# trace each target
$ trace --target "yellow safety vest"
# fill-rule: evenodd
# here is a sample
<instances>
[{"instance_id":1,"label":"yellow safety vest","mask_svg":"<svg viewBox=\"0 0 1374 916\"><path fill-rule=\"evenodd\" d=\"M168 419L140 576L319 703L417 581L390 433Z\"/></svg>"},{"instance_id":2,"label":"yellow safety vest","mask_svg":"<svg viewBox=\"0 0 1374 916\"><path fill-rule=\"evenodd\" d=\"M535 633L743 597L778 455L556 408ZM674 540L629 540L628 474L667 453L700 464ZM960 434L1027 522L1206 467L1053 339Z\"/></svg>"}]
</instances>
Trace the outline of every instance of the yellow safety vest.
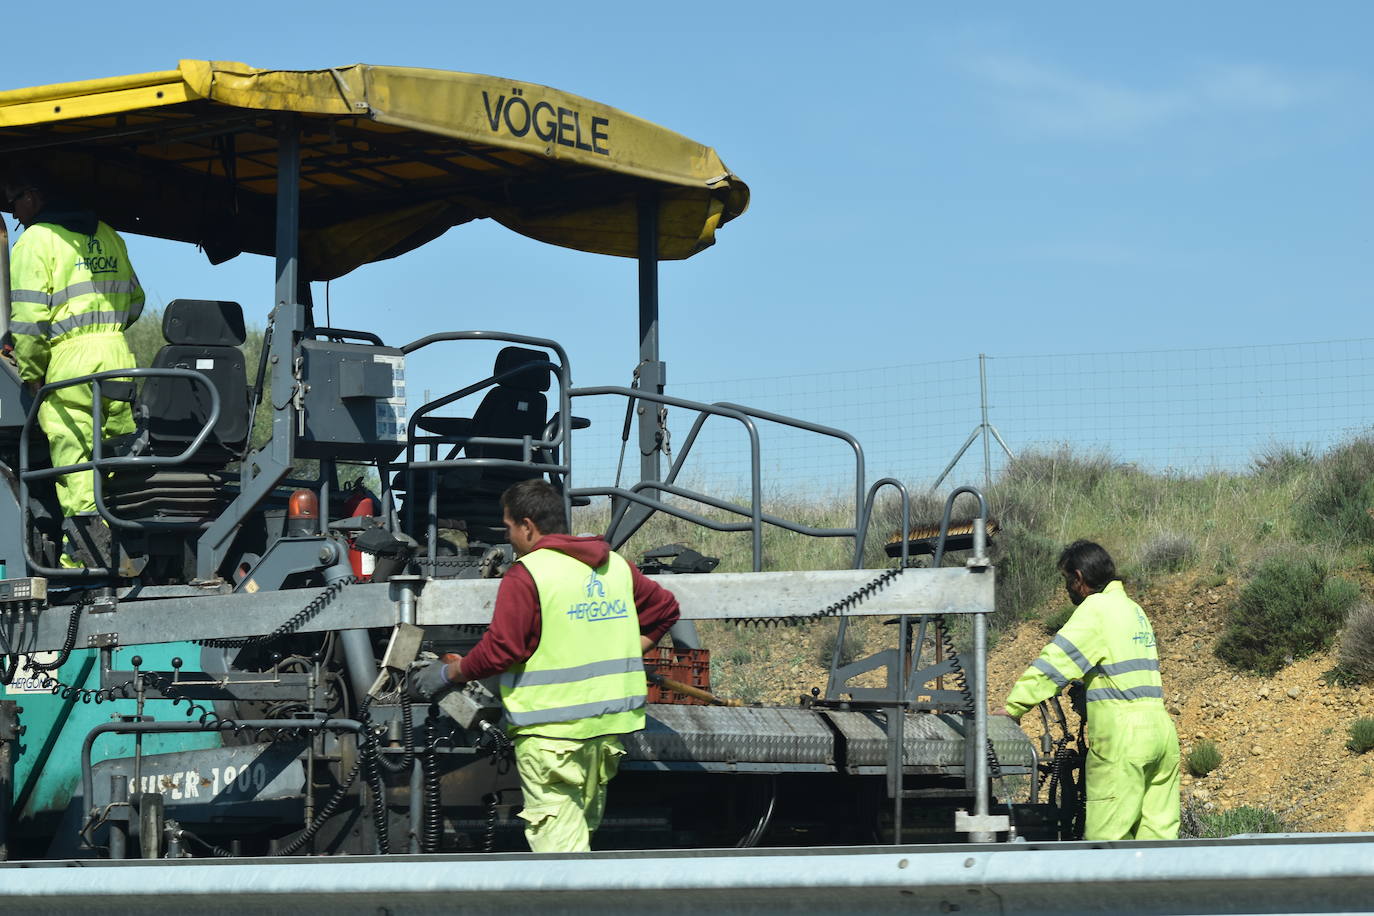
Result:
<instances>
[{"instance_id":1,"label":"yellow safety vest","mask_svg":"<svg viewBox=\"0 0 1374 916\"><path fill-rule=\"evenodd\" d=\"M1163 691L1155 637L1151 624L1139 606L1127 596L1120 581L1112 581L1100 592L1087 597L1017 682L1007 698L1006 707L1011 716L1019 716L1038 703L1058 693L1071 679L1084 679L1090 722L1096 714L1110 709L1158 707L1163 712Z\"/></svg>"},{"instance_id":2,"label":"yellow safety vest","mask_svg":"<svg viewBox=\"0 0 1374 916\"><path fill-rule=\"evenodd\" d=\"M121 237L107 223L99 222L94 235L82 234L52 223L37 223L25 229L13 248L11 287L12 312L10 326L22 377L27 381L43 381L46 375L51 348L85 335L120 333L138 318L145 298Z\"/></svg>"},{"instance_id":3,"label":"yellow safety vest","mask_svg":"<svg viewBox=\"0 0 1374 916\"><path fill-rule=\"evenodd\" d=\"M595 569L557 550L539 549L519 559L532 576L540 599L541 635L537 649L527 661L501 674L500 689L510 734L579 739L639 731L645 724L646 684L631 569L623 558L612 552L606 564Z\"/></svg>"}]
</instances>

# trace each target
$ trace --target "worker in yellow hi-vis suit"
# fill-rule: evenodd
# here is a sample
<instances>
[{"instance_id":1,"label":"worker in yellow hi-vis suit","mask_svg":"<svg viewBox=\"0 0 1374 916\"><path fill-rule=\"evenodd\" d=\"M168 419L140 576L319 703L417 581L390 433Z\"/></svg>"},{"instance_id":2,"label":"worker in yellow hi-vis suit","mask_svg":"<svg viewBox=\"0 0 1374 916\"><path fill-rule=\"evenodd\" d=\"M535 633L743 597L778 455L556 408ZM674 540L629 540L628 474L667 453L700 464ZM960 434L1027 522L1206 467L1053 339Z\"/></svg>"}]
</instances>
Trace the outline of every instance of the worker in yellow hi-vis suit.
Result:
<instances>
[{"instance_id":1,"label":"worker in yellow hi-vis suit","mask_svg":"<svg viewBox=\"0 0 1374 916\"><path fill-rule=\"evenodd\" d=\"M11 277L12 312L10 326L21 378L36 390L40 385L109 370L136 366L123 332L140 314L145 298L120 235L90 212L70 206L54 193L48 178L36 169L15 169L5 174L5 201L17 220L27 228L13 246ZM83 383L52 391L39 406L38 421L48 439L53 467L87 462L92 455L93 422L92 387ZM56 491L65 517L90 516L96 512L92 472L86 471L59 476ZM107 438L134 431L129 403L102 398L102 435ZM61 558L62 566L73 567L84 565L69 537Z\"/></svg>"},{"instance_id":2,"label":"worker in yellow hi-vis suit","mask_svg":"<svg viewBox=\"0 0 1374 916\"><path fill-rule=\"evenodd\" d=\"M1082 678L1086 686L1088 751L1086 765L1086 814L1084 840L1177 839L1180 824L1179 747L1177 732L1165 708L1154 632L1143 610L1127 596L1108 552L1096 543L1080 540L1068 546L1059 557L1059 568L1076 611L1015 684L1006 701L1006 713L1017 720L1032 707L1056 694L1072 680Z\"/></svg>"}]
</instances>

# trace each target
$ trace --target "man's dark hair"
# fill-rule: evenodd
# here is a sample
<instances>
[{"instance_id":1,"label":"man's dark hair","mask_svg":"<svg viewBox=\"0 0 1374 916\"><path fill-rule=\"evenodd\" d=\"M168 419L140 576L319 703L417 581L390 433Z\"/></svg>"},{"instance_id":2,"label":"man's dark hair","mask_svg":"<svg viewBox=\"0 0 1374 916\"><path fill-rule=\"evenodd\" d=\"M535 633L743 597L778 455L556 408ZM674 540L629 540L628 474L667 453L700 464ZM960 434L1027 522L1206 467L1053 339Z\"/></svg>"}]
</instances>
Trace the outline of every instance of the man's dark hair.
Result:
<instances>
[{"instance_id":1,"label":"man's dark hair","mask_svg":"<svg viewBox=\"0 0 1374 916\"><path fill-rule=\"evenodd\" d=\"M30 162L21 161L6 164L0 174L3 178L4 188L7 196L31 189L38 191L46 197L51 195L53 187L52 179L44 169Z\"/></svg>"},{"instance_id":2,"label":"man's dark hair","mask_svg":"<svg viewBox=\"0 0 1374 916\"><path fill-rule=\"evenodd\" d=\"M1075 571L1081 572L1085 583L1095 591L1099 591L1111 582L1119 578L1113 560L1107 551L1097 543L1086 540L1078 540L1065 547L1058 560L1058 567L1061 572L1071 574Z\"/></svg>"},{"instance_id":3,"label":"man's dark hair","mask_svg":"<svg viewBox=\"0 0 1374 916\"><path fill-rule=\"evenodd\" d=\"M501 507L514 520L530 519L542 534L568 534L568 525L562 495L551 485L542 479L530 479L513 484L501 496Z\"/></svg>"}]
</instances>

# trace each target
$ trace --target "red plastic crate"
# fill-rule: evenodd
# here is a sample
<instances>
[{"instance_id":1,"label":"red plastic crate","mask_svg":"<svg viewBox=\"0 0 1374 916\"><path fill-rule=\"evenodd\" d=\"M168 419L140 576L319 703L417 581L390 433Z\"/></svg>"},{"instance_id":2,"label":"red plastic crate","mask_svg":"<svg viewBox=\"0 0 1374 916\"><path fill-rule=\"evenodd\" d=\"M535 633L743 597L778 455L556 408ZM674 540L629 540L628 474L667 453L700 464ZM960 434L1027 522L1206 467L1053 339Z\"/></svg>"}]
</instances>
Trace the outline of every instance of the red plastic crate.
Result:
<instances>
[{"instance_id":1,"label":"red plastic crate","mask_svg":"<svg viewBox=\"0 0 1374 916\"><path fill-rule=\"evenodd\" d=\"M710 692L710 668L709 649L688 649L672 647L653 647L644 655L646 670L687 685ZM651 682L648 686L647 702L662 704L695 705L708 705L706 701L686 696L663 688Z\"/></svg>"}]
</instances>

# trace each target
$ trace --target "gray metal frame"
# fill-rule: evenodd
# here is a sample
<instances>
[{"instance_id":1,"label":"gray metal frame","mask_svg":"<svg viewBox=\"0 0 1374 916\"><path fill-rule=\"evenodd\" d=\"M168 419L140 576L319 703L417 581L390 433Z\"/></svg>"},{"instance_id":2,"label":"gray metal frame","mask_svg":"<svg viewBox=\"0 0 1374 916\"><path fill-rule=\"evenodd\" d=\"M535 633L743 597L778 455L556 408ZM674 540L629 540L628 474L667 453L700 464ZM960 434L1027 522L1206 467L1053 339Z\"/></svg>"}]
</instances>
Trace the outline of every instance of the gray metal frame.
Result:
<instances>
[{"instance_id":1,"label":"gray metal frame","mask_svg":"<svg viewBox=\"0 0 1374 916\"><path fill-rule=\"evenodd\" d=\"M29 530L29 482L85 471L92 471L95 502L100 516L113 527L140 530L175 530L185 528L181 523L134 521L120 518L111 511L104 500L104 474L122 468L174 467L187 463L204 443L218 422L221 406L218 391L204 374L193 370L170 368L132 368L100 372L44 384L34 398L21 431L19 446L19 522L22 530ZM104 456L102 436L97 432L91 440L92 458L87 462L42 469L29 469L30 438L36 428L39 408L50 392L69 387L88 384L92 386L92 429L99 432L103 424L102 382L148 377L183 378L205 386L210 395L210 416L194 439L179 454L172 456ZM29 569L36 575L58 578L80 578L115 575L117 571L107 568L71 569L45 566L33 558L30 538L25 537L22 543Z\"/></svg>"},{"instance_id":2,"label":"gray metal frame","mask_svg":"<svg viewBox=\"0 0 1374 916\"><path fill-rule=\"evenodd\" d=\"M427 550L431 565L436 558L438 478L442 471L466 467L521 467L560 477L564 482L564 510L571 518L571 498L566 487L571 478L571 371L567 353L561 345L550 339L499 331L471 330L432 334L402 346L401 351L408 355L437 343L474 340L516 343L553 350L559 362L544 363L558 378L558 418L566 418L545 437L517 439L499 437L426 435L418 429L420 420L432 411L492 387L526 370L530 364L489 377L427 402L411 414L408 420L405 464L383 468L383 502L390 506L390 474L398 470L406 474L408 493L414 493L417 472L428 472L430 489L427 516ZM514 446L522 448L523 461L492 458L438 458L440 445L472 445ZM535 463L535 453L561 455L561 460ZM416 451L427 446L430 452L430 458L416 460ZM407 501L407 515L413 516L414 504ZM413 517L408 517L406 528L413 531Z\"/></svg>"}]
</instances>

